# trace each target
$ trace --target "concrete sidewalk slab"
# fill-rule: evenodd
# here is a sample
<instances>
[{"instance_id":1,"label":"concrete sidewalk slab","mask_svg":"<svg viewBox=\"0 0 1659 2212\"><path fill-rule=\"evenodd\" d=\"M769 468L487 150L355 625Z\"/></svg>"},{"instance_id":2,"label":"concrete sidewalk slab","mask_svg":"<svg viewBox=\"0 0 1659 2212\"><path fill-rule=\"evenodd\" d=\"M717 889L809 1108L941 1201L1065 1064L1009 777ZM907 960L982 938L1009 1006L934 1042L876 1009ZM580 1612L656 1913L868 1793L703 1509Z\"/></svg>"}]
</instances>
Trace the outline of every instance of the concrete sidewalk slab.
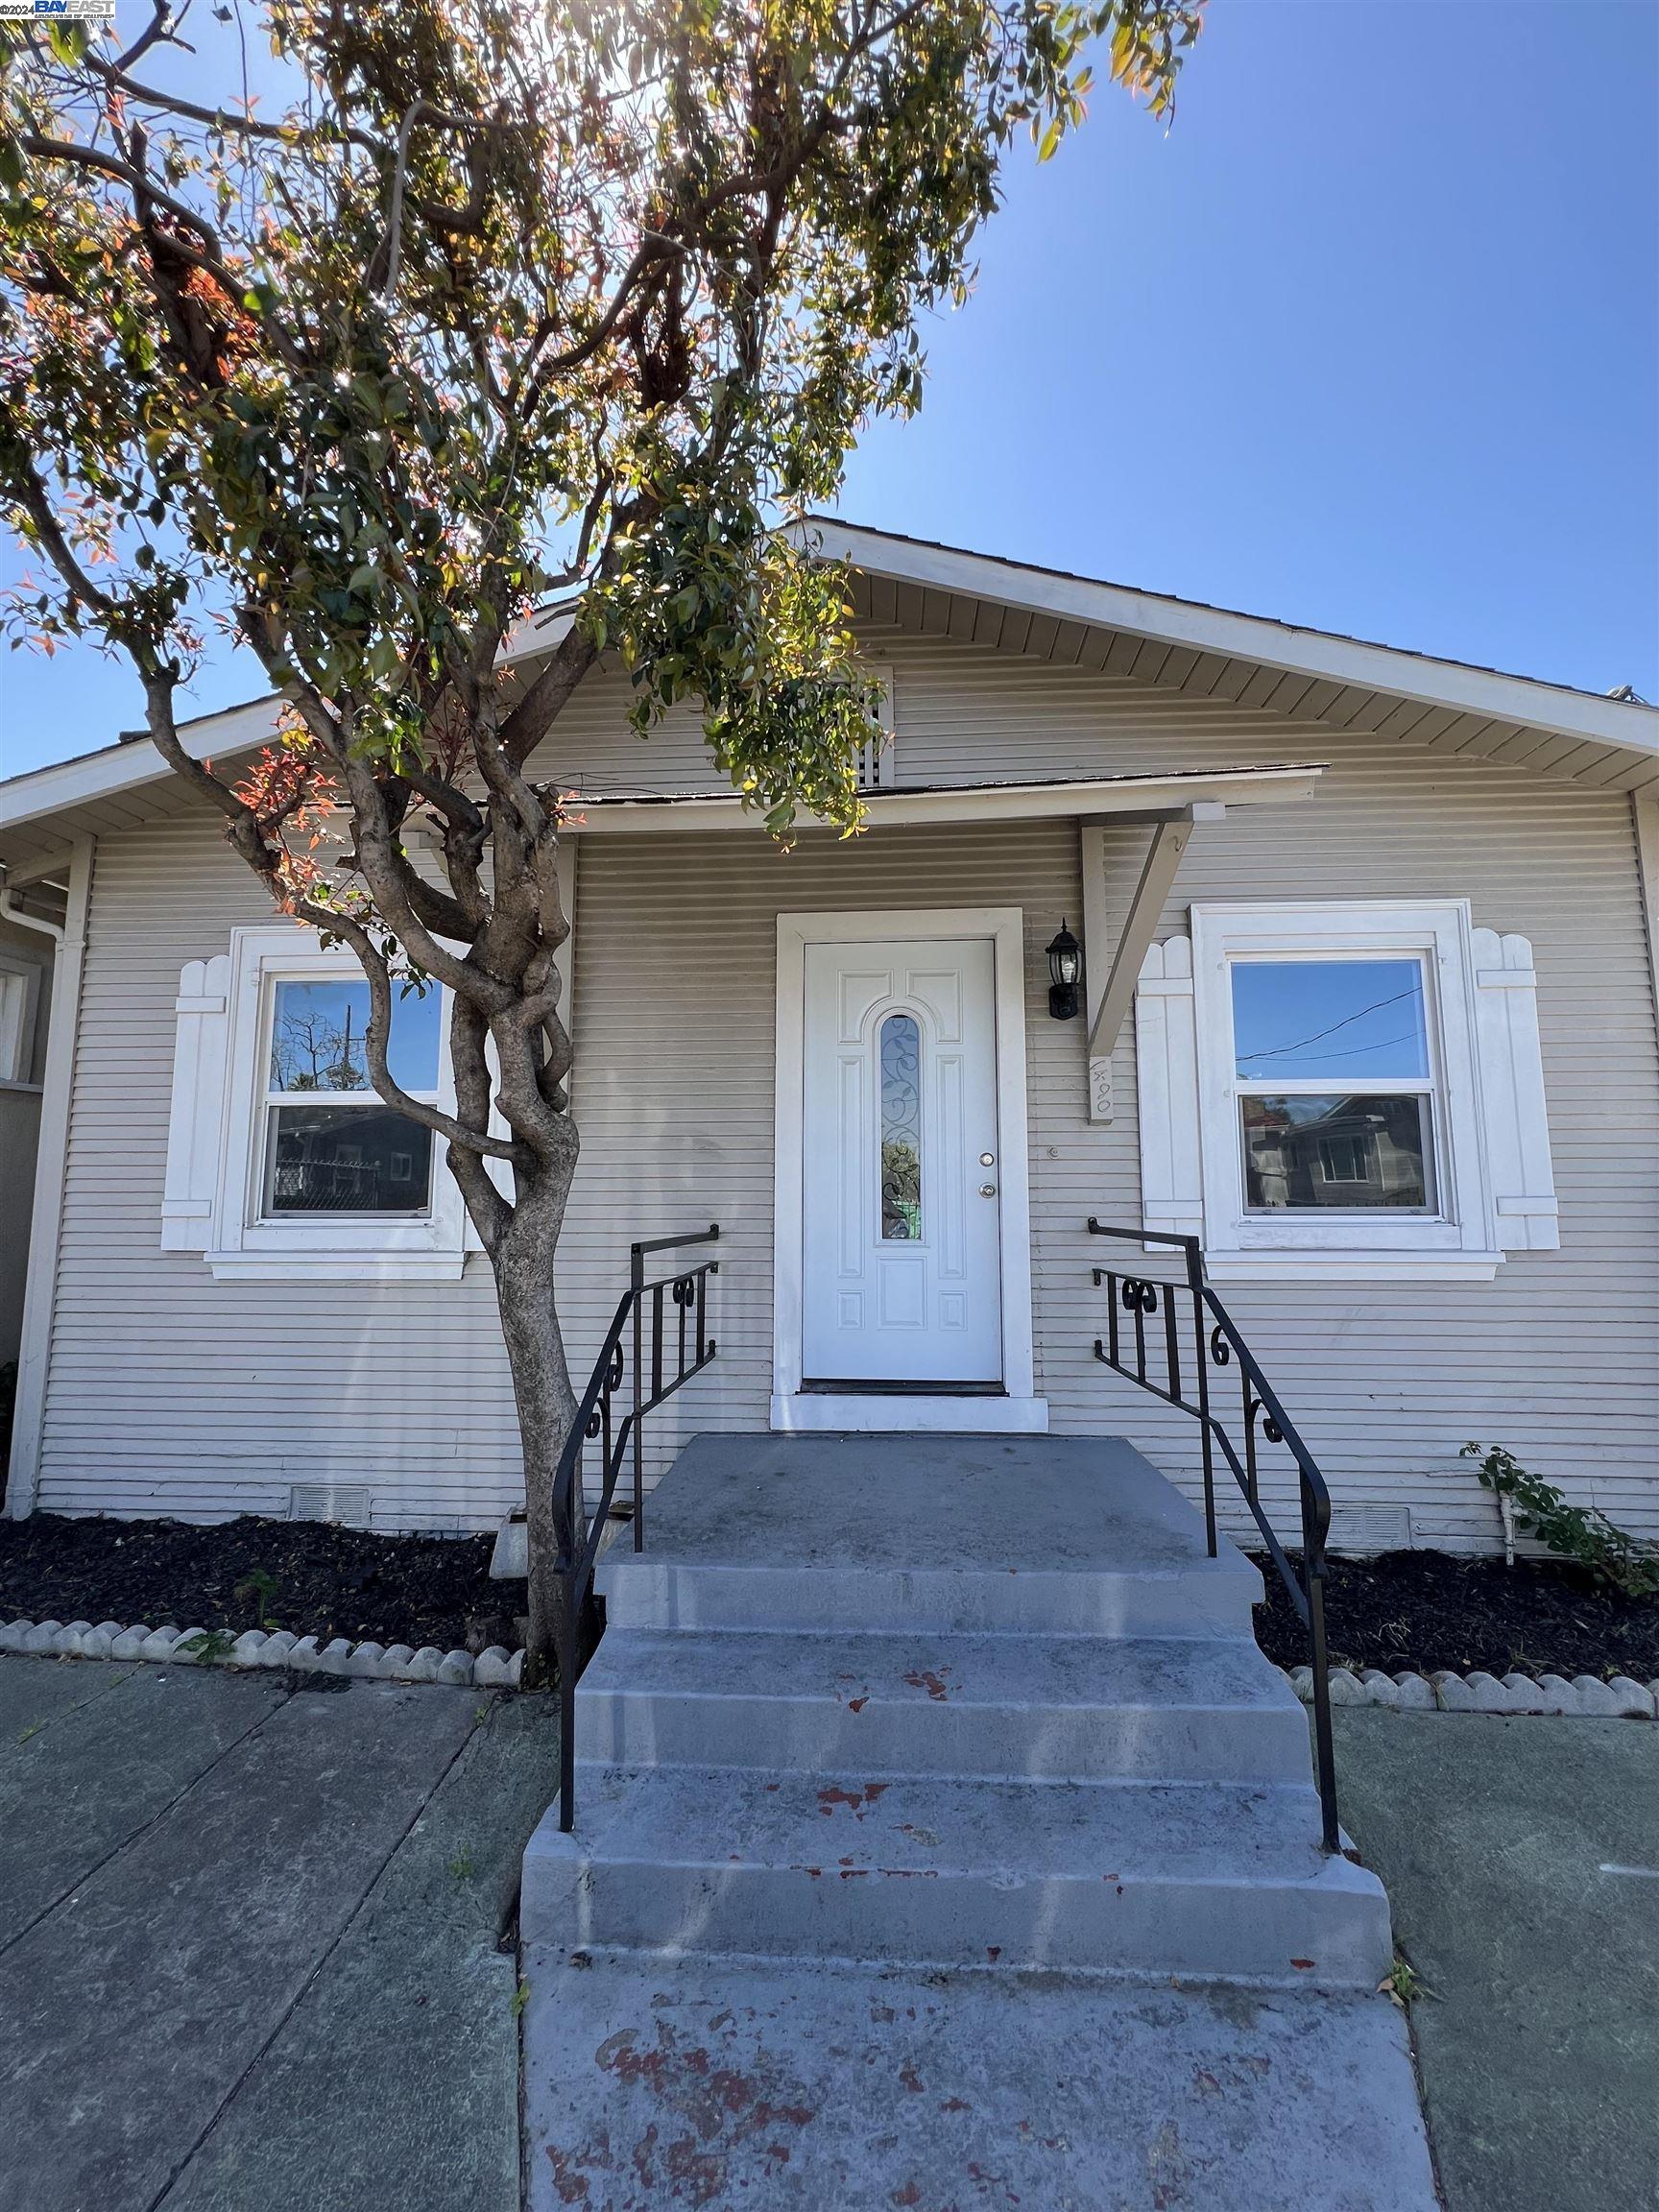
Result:
<instances>
[{"instance_id":1,"label":"concrete sidewalk slab","mask_svg":"<svg viewBox=\"0 0 1659 2212\"><path fill-rule=\"evenodd\" d=\"M772 2212L1022 2205L1063 2212L1435 2212L1436 2202L1401 2015L1382 2000L1076 1983L1054 1977L651 1960L602 1953L575 1962L551 1950L528 1953L525 2026L528 2212L655 2212L679 2204Z\"/></svg>"},{"instance_id":2,"label":"concrete sidewalk slab","mask_svg":"<svg viewBox=\"0 0 1659 2212\"><path fill-rule=\"evenodd\" d=\"M49 1721L104 1695L126 1676L125 1671L108 1666L42 1659L29 1666L0 1666L0 1746L8 1746L27 1735L32 1736Z\"/></svg>"},{"instance_id":3,"label":"concrete sidewalk slab","mask_svg":"<svg viewBox=\"0 0 1659 2212\"><path fill-rule=\"evenodd\" d=\"M357 1683L334 1695L289 1695L145 1829L0 1957L0 2013L8 2055L0 2084L0 2152L9 2200L35 2212L123 2211L156 2204L303 1991L319 1958L349 1922L475 1724L477 1693ZM168 1675L161 1687L190 1696L200 1686L195 1675Z\"/></svg>"},{"instance_id":4,"label":"concrete sidewalk slab","mask_svg":"<svg viewBox=\"0 0 1659 2212\"><path fill-rule=\"evenodd\" d=\"M158 2212L257 2212L268 2206L319 2212L517 2212L519 2155L516 1959L497 1945L515 1905L520 1853L558 1778L555 1700L527 1697L493 1702L271 2046L162 2202Z\"/></svg>"},{"instance_id":5,"label":"concrete sidewalk slab","mask_svg":"<svg viewBox=\"0 0 1659 2212\"><path fill-rule=\"evenodd\" d=\"M171 1805L191 1783L283 1702L286 1692L275 1679L248 1682L197 1670L139 1668L128 1672L106 1664L30 1658L0 1662L0 1947L8 1943Z\"/></svg>"},{"instance_id":6,"label":"concrete sidewalk slab","mask_svg":"<svg viewBox=\"0 0 1659 2212\"><path fill-rule=\"evenodd\" d=\"M1428 2119L1450 2212L1655 2212L1659 2190L1659 1731L1636 1721L1347 1710L1334 1714L1345 1822L1390 1892L1397 1938L1431 1993L1412 2007Z\"/></svg>"}]
</instances>

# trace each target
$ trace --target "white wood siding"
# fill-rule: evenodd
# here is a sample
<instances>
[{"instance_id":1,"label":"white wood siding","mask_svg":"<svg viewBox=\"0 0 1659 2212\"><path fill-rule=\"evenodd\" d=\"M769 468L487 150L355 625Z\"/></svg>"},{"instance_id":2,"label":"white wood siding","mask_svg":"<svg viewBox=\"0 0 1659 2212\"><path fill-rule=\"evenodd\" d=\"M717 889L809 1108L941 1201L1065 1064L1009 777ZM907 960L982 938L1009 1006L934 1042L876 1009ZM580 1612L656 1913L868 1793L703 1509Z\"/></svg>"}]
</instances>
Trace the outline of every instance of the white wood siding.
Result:
<instances>
[{"instance_id":1,"label":"white wood siding","mask_svg":"<svg viewBox=\"0 0 1659 2212\"><path fill-rule=\"evenodd\" d=\"M1630 1526L1659 1531L1659 1059L1628 799L1494 761L1451 756L983 647L879 633L897 672L897 781L1322 758L1332 765L1312 802L1243 810L1193 834L1165 914L1173 929L1192 898L1469 896L1478 925L1527 934L1534 948L1563 1249L1510 1257L1492 1285L1230 1286L1227 1300L1348 1507L1409 1509L1416 1539L1489 1544L1496 1512L1455 1456L1465 1437L1496 1441ZM1087 1122L1083 1023L1048 1020L1044 948L1061 917L1081 912L1077 829L1063 823L875 831L851 845L809 832L785 855L754 831L592 837L583 848L576 948L577 1107L584 1150L564 1247L560 1299L579 1374L623 1281L629 1238L720 1220L726 1233L713 1310L722 1357L662 1417L689 1428L762 1428L770 1381L774 924L780 909L998 903L1024 909L1038 1382L1060 1432L1122 1431L1184 1479L1195 1466L1190 1430L1092 1361L1100 1315L1085 1216L1139 1219L1132 1023L1116 1054L1117 1120ZM223 950L233 923L264 920L256 890L206 824L182 821L103 840L94 885L40 1497L47 1507L209 1513L283 1510L295 1479L369 1483L379 1525L487 1525L517 1497L514 1427L486 1262L474 1256L460 1286L216 1285L199 1259L157 1249L176 989L181 963ZM685 714L642 745L621 726L622 684L599 680L536 766L586 790L718 788ZM1138 878L1147 830L1119 824L1106 836L1107 911L1120 917Z\"/></svg>"}]
</instances>

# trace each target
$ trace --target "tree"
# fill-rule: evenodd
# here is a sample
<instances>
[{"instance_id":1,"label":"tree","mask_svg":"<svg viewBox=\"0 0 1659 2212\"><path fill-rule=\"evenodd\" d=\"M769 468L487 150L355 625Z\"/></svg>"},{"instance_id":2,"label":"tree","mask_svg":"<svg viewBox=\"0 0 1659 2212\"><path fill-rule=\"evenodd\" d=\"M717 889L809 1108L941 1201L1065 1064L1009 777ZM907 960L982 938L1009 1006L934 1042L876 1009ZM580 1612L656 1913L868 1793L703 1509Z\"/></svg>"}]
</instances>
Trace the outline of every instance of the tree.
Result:
<instances>
[{"instance_id":1,"label":"tree","mask_svg":"<svg viewBox=\"0 0 1659 2212\"><path fill-rule=\"evenodd\" d=\"M641 733L677 700L699 702L711 755L776 834L804 810L851 831L859 820L854 764L873 706L851 638L845 579L783 524L831 498L860 422L920 401L919 316L967 294L973 238L997 204L999 159L1024 131L1044 159L1082 114L1091 40L1106 37L1111 76L1165 112L1203 0L589 0L569 9L476 0L265 0L253 23L215 7L218 81L232 84L250 27L268 36L281 108L189 98L175 84L184 14L160 1L124 53L77 25L0 24L0 495L42 570L11 610L32 642L84 638L130 658L143 687L150 736L284 912L352 948L370 986L367 1065L380 1097L439 1138L493 1271L521 1433L532 1562L530 1668L546 1671L557 1627L551 1477L575 1409L554 1303L554 1257L577 1153L554 957L568 929L558 882L561 792L537 772L536 752L601 654L627 667ZM179 736L178 700L216 619L252 648L283 704L280 740L240 772L196 760ZM395 995L437 984L451 992L452 1113L407 1096L387 1066ZM571 618L525 682L501 669L514 622L553 598ZM414 823L431 825L442 864L422 859Z\"/></svg>"}]
</instances>

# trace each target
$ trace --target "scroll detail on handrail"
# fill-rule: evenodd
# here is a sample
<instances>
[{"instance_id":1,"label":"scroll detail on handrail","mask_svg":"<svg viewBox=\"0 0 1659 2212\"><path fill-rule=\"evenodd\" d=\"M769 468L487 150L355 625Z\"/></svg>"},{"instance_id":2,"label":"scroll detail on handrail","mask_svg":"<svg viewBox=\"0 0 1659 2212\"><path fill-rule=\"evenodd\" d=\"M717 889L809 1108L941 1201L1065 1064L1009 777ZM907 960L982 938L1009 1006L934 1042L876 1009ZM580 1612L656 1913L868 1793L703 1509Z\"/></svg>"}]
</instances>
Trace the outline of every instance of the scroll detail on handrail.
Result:
<instances>
[{"instance_id":1,"label":"scroll detail on handrail","mask_svg":"<svg viewBox=\"0 0 1659 2212\"><path fill-rule=\"evenodd\" d=\"M1254 1523L1309 1634L1317 1777L1325 1849L1340 1849L1324 1614L1325 1547L1332 1514L1329 1489L1314 1460L1206 1276L1199 1238L1167 1232L1105 1224L1091 1215L1090 1234L1180 1251L1186 1260L1186 1285L1107 1267L1093 1268L1094 1285L1108 1289L1107 1335L1094 1341L1095 1358L1158 1399L1195 1417L1200 1424L1206 1535L1211 1557L1217 1553L1214 1456L1218 1449L1242 1493ZM1259 1442L1285 1448L1296 1465L1300 1504L1301 1575L1268 1519L1260 1495ZM1236 1368L1239 1393L1236 1438L1212 1393L1212 1369ZM1183 1341L1190 1316L1190 1343Z\"/></svg>"},{"instance_id":2,"label":"scroll detail on handrail","mask_svg":"<svg viewBox=\"0 0 1659 2212\"><path fill-rule=\"evenodd\" d=\"M560 1828L568 1833L574 1818L574 1702L583 1612L591 1592L594 1569L625 1459L632 1460L631 1516L635 1551L642 1550L644 1528L643 1418L714 1359L718 1345L708 1330L708 1282L719 1269L712 1258L651 1282L645 1278L649 1255L718 1241L718 1223L705 1231L633 1242L629 1287L620 1299L587 1384L555 1474L553 1493L561 1599L557 1636L561 1707ZM599 1440L601 1480L595 1510L588 1517L583 1474L588 1442ZM626 1410L618 1418L613 1409L626 1379L630 1384Z\"/></svg>"}]
</instances>

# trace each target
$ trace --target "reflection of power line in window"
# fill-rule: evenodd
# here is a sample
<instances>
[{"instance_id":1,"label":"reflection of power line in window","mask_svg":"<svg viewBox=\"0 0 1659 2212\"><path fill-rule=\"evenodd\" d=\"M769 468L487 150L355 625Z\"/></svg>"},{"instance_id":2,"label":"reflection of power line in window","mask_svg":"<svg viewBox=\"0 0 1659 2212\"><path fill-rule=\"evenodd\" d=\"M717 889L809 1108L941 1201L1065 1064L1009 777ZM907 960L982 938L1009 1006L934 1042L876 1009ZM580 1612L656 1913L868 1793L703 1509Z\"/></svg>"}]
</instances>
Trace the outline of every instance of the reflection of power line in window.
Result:
<instances>
[{"instance_id":1,"label":"reflection of power line in window","mask_svg":"<svg viewBox=\"0 0 1659 2212\"><path fill-rule=\"evenodd\" d=\"M1421 982L1361 1009L1337 1022L1299 1040L1276 1047L1261 1048L1247 1052L1241 1056L1253 1060L1281 1055L1301 1049L1304 1046L1323 1039L1381 1009L1404 999L1414 999L1422 998ZM1386 1041L1390 1043L1412 1041L1408 1038ZM1351 1049L1381 1049L1381 1046Z\"/></svg>"},{"instance_id":2,"label":"reflection of power line in window","mask_svg":"<svg viewBox=\"0 0 1659 2212\"><path fill-rule=\"evenodd\" d=\"M1321 1063L1333 1060L1345 1060L1365 1053L1380 1051L1401 1044L1417 1042L1417 1031L1370 1045L1346 1046L1333 1053L1308 1056L1310 1063ZM1267 1055L1245 1054L1245 1060L1251 1060ZM1294 1050L1295 1046L1278 1048L1284 1051Z\"/></svg>"}]
</instances>

